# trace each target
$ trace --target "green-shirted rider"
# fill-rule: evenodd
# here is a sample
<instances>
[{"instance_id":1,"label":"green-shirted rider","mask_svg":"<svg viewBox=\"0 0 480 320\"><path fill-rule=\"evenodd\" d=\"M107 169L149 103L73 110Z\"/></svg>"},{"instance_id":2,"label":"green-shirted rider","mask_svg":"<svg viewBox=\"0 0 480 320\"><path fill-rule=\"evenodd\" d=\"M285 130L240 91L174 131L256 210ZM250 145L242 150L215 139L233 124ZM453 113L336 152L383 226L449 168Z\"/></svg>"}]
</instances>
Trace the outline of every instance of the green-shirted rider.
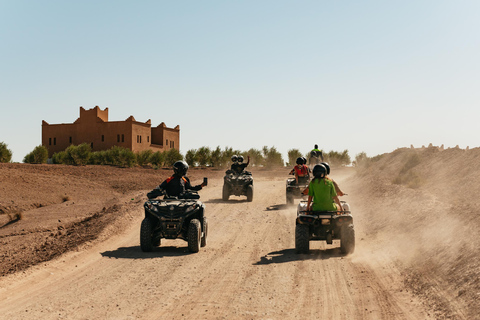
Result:
<instances>
[{"instance_id":1,"label":"green-shirted rider","mask_svg":"<svg viewBox=\"0 0 480 320\"><path fill-rule=\"evenodd\" d=\"M324 161L323 153L322 150L318 149L318 145L316 143L314 146L314 149L311 150L309 160L309 165L314 165L319 164L319 163Z\"/></svg>"},{"instance_id":2,"label":"green-shirted rider","mask_svg":"<svg viewBox=\"0 0 480 320\"><path fill-rule=\"evenodd\" d=\"M319 164L314 167L313 171L314 179L310 182L308 190L308 194L307 211L343 211L343 208L338 198L333 182L326 176L327 170L324 165Z\"/></svg>"}]
</instances>

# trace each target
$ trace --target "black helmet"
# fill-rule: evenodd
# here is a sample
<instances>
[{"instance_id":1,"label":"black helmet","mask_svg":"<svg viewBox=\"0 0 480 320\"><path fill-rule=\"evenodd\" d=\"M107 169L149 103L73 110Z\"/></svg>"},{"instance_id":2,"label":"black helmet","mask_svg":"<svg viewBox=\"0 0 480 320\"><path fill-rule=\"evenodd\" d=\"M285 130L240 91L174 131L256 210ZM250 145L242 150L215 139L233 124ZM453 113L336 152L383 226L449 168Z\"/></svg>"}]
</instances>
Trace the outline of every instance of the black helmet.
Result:
<instances>
[{"instance_id":1,"label":"black helmet","mask_svg":"<svg viewBox=\"0 0 480 320\"><path fill-rule=\"evenodd\" d=\"M306 164L307 162L307 160L304 156L303 158L302 156L303 164Z\"/></svg>"},{"instance_id":2,"label":"black helmet","mask_svg":"<svg viewBox=\"0 0 480 320\"><path fill-rule=\"evenodd\" d=\"M298 157L296 160L296 164L300 165L304 164L304 161L302 157Z\"/></svg>"},{"instance_id":3,"label":"black helmet","mask_svg":"<svg viewBox=\"0 0 480 320\"><path fill-rule=\"evenodd\" d=\"M187 163L184 161L183 161L179 160L181 161L176 161L173 165L173 169L175 174L182 176L186 175L187 172L189 167Z\"/></svg>"},{"instance_id":4,"label":"black helmet","mask_svg":"<svg viewBox=\"0 0 480 320\"><path fill-rule=\"evenodd\" d=\"M313 170L313 174L315 178L324 178L326 174L327 170L325 166L321 164L318 164L314 166Z\"/></svg>"},{"instance_id":5,"label":"black helmet","mask_svg":"<svg viewBox=\"0 0 480 320\"><path fill-rule=\"evenodd\" d=\"M326 174L329 175L330 173L330 167L328 163L327 162L323 162L321 163L326 169Z\"/></svg>"},{"instance_id":6,"label":"black helmet","mask_svg":"<svg viewBox=\"0 0 480 320\"><path fill-rule=\"evenodd\" d=\"M244 157L241 155L239 155L238 158L238 162L242 163L244 161Z\"/></svg>"},{"instance_id":7,"label":"black helmet","mask_svg":"<svg viewBox=\"0 0 480 320\"><path fill-rule=\"evenodd\" d=\"M315 149L318 149L318 145L316 143L314 146Z\"/></svg>"},{"instance_id":8,"label":"black helmet","mask_svg":"<svg viewBox=\"0 0 480 320\"><path fill-rule=\"evenodd\" d=\"M231 158L232 162L237 162L238 160L238 156L237 155L233 155Z\"/></svg>"}]
</instances>

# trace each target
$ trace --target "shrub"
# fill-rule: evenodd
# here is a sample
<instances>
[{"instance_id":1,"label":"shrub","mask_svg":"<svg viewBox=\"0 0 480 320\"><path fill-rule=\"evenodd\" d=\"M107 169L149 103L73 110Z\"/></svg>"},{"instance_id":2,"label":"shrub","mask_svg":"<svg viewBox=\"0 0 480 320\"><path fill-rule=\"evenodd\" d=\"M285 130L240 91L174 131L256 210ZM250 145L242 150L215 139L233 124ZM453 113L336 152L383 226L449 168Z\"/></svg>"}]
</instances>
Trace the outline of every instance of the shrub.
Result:
<instances>
[{"instance_id":1,"label":"shrub","mask_svg":"<svg viewBox=\"0 0 480 320\"><path fill-rule=\"evenodd\" d=\"M267 167L280 166L284 166L284 163L282 155L277 151L275 147L271 147L270 149L266 146L264 146L262 150L263 150L264 158L264 165Z\"/></svg>"},{"instance_id":2,"label":"shrub","mask_svg":"<svg viewBox=\"0 0 480 320\"><path fill-rule=\"evenodd\" d=\"M66 154L66 156L65 160L67 164L75 165L77 166L82 165L86 165L89 163L89 159L91 154L91 147L87 143L83 143L77 146L73 145L71 145L65 150Z\"/></svg>"},{"instance_id":3,"label":"shrub","mask_svg":"<svg viewBox=\"0 0 480 320\"><path fill-rule=\"evenodd\" d=\"M8 149L8 145L3 142L0 142L0 163L7 163L11 161L12 155L12 151Z\"/></svg>"},{"instance_id":4,"label":"shrub","mask_svg":"<svg viewBox=\"0 0 480 320\"><path fill-rule=\"evenodd\" d=\"M59 151L61 152L54 153L52 156L52 163L55 164L66 164L66 159L67 155L65 151Z\"/></svg>"},{"instance_id":5,"label":"shrub","mask_svg":"<svg viewBox=\"0 0 480 320\"><path fill-rule=\"evenodd\" d=\"M287 155L288 153L288 164L286 165L293 166L296 164L296 159L303 156L299 150L297 149L289 149Z\"/></svg>"},{"instance_id":6,"label":"shrub","mask_svg":"<svg viewBox=\"0 0 480 320\"><path fill-rule=\"evenodd\" d=\"M351 160L347 150L342 151L344 152L331 151L327 153L324 153L324 160L330 164L337 165L347 165L351 163Z\"/></svg>"},{"instance_id":7,"label":"shrub","mask_svg":"<svg viewBox=\"0 0 480 320\"><path fill-rule=\"evenodd\" d=\"M149 162L153 165L157 167L161 167L165 161L165 152L161 152L157 151L150 156Z\"/></svg>"},{"instance_id":8,"label":"shrub","mask_svg":"<svg viewBox=\"0 0 480 320\"><path fill-rule=\"evenodd\" d=\"M190 166L195 166L197 162L197 150L195 149L192 149L188 150L185 156L185 160L189 165Z\"/></svg>"},{"instance_id":9,"label":"shrub","mask_svg":"<svg viewBox=\"0 0 480 320\"><path fill-rule=\"evenodd\" d=\"M40 145L36 147L35 147L33 151L26 155L23 160L24 163L37 164L47 163L48 157L48 151L46 147L45 146Z\"/></svg>"},{"instance_id":10,"label":"shrub","mask_svg":"<svg viewBox=\"0 0 480 320\"><path fill-rule=\"evenodd\" d=\"M152 150L143 150L145 151L141 151L136 154L136 160L138 165L141 166L145 166L150 163L150 157L152 156L153 152Z\"/></svg>"},{"instance_id":11,"label":"shrub","mask_svg":"<svg viewBox=\"0 0 480 320\"><path fill-rule=\"evenodd\" d=\"M227 165L230 161L231 157L235 154L233 149L230 147L225 147L224 151L222 153L222 166L227 166Z\"/></svg>"},{"instance_id":12,"label":"shrub","mask_svg":"<svg viewBox=\"0 0 480 320\"><path fill-rule=\"evenodd\" d=\"M355 156L355 161L354 159L353 164L356 168L363 169L370 167L371 164L378 161L382 158L383 155L379 155L372 157L368 157L366 153L365 152L361 152Z\"/></svg>"},{"instance_id":13,"label":"shrub","mask_svg":"<svg viewBox=\"0 0 480 320\"><path fill-rule=\"evenodd\" d=\"M223 162L222 150L221 150L220 146L217 146L217 148L211 152L210 160L212 167L217 167L222 166Z\"/></svg>"},{"instance_id":14,"label":"shrub","mask_svg":"<svg viewBox=\"0 0 480 320\"><path fill-rule=\"evenodd\" d=\"M211 162L210 158L211 156L211 151L209 147L202 147L197 150L196 155L197 161L199 165L204 167L210 164Z\"/></svg>"},{"instance_id":15,"label":"shrub","mask_svg":"<svg viewBox=\"0 0 480 320\"><path fill-rule=\"evenodd\" d=\"M96 151L91 153L89 158L89 162L88 163L92 165L107 165L109 164L107 160L107 151L101 150L103 151Z\"/></svg>"},{"instance_id":16,"label":"shrub","mask_svg":"<svg viewBox=\"0 0 480 320\"><path fill-rule=\"evenodd\" d=\"M183 160L183 157L177 149L171 149L165 152L165 160L164 165L167 166L172 166L176 161Z\"/></svg>"},{"instance_id":17,"label":"shrub","mask_svg":"<svg viewBox=\"0 0 480 320\"><path fill-rule=\"evenodd\" d=\"M254 148L252 148L247 151L247 155L250 156L250 165L253 166L258 166L263 164L265 159L264 158L262 154L262 151L259 150Z\"/></svg>"},{"instance_id":18,"label":"shrub","mask_svg":"<svg viewBox=\"0 0 480 320\"><path fill-rule=\"evenodd\" d=\"M136 163L136 157L134 153L134 152L129 149L117 146L113 147L107 151L106 157L107 159L107 163L113 165L123 167L133 167Z\"/></svg>"}]
</instances>

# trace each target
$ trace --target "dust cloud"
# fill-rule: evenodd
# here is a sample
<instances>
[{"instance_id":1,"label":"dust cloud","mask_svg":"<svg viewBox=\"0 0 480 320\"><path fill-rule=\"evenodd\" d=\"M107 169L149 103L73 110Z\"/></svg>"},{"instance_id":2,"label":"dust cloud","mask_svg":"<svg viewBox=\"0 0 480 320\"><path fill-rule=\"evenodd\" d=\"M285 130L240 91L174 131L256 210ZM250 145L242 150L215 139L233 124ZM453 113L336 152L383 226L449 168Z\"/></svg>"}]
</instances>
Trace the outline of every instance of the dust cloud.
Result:
<instances>
[{"instance_id":1,"label":"dust cloud","mask_svg":"<svg viewBox=\"0 0 480 320\"><path fill-rule=\"evenodd\" d=\"M352 260L363 261L393 263L400 266L404 271L407 285L419 294L427 297L427 305L453 318L475 318L480 310L478 299L480 292L479 244L478 229L480 224L476 196L480 190L480 172L479 167L480 149L462 150L458 148L445 150L430 146L429 148L413 149L399 149L389 154L384 154L378 159L358 167L356 176L351 179L349 187L352 196L349 200L355 214L355 224L357 235L357 248ZM464 310L464 314L456 313L450 310ZM442 290L433 290L434 285Z\"/></svg>"}]
</instances>

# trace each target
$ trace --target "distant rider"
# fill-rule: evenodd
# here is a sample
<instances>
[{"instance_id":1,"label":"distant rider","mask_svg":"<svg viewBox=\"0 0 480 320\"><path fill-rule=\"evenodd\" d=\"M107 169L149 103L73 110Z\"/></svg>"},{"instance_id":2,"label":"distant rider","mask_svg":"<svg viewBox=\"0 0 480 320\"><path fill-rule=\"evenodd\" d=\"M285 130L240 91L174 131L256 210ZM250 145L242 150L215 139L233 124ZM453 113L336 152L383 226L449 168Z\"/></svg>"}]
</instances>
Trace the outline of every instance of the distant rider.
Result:
<instances>
[{"instance_id":1,"label":"distant rider","mask_svg":"<svg viewBox=\"0 0 480 320\"><path fill-rule=\"evenodd\" d=\"M248 155L248 159L247 163L243 163L244 159L244 157L240 155L238 156L232 156L232 161L231 170L235 172L237 174L241 174L248 165L250 161L250 157ZM236 157L236 161L234 161L234 157Z\"/></svg>"},{"instance_id":2,"label":"distant rider","mask_svg":"<svg viewBox=\"0 0 480 320\"><path fill-rule=\"evenodd\" d=\"M192 186L189 179L186 175L189 167L185 161L176 161L173 166L174 174L161 183L159 186L147 194L147 197L150 199L155 198L164 194L164 192L168 196L180 197L184 195L187 190L192 190L197 191L202 189L205 185L205 183L199 184L201 185Z\"/></svg>"},{"instance_id":3,"label":"distant rider","mask_svg":"<svg viewBox=\"0 0 480 320\"><path fill-rule=\"evenodd\" d=\"M319 163L320 162L319 160L320 158L323 163L324 159L322 150L318 149L318 145L316 143L314 146L314 149L311 150L309 160L309 165L314 165Z\"/></svg>"},{"instance_id":4,"label":"distant rider","mask_svg":"<svg viewBox=\"0 0 480 320\"><path fill-rule=\"evenodd\" d=\"M309 174L309 170L307 166L305 164L306 160L302 157L298 157L296 160L296 165L292 170L290 173L295 175L295 181L297 185L300 184L306 184L310 178Z\"/></svg>"},{"instance_id":5,"label":"distant rider","mask_svg":"<svg viewBox=\"0 0 480 320\"><path fill-rule=\"evenodd\" d=\"M342 206L337 196L333 182L326 176L327 170L324 165L319 164L314 167L313 171L314 179L310 182L309 186L307 207L307 211L343 211Z\"/></svg>"}]
</instances>

